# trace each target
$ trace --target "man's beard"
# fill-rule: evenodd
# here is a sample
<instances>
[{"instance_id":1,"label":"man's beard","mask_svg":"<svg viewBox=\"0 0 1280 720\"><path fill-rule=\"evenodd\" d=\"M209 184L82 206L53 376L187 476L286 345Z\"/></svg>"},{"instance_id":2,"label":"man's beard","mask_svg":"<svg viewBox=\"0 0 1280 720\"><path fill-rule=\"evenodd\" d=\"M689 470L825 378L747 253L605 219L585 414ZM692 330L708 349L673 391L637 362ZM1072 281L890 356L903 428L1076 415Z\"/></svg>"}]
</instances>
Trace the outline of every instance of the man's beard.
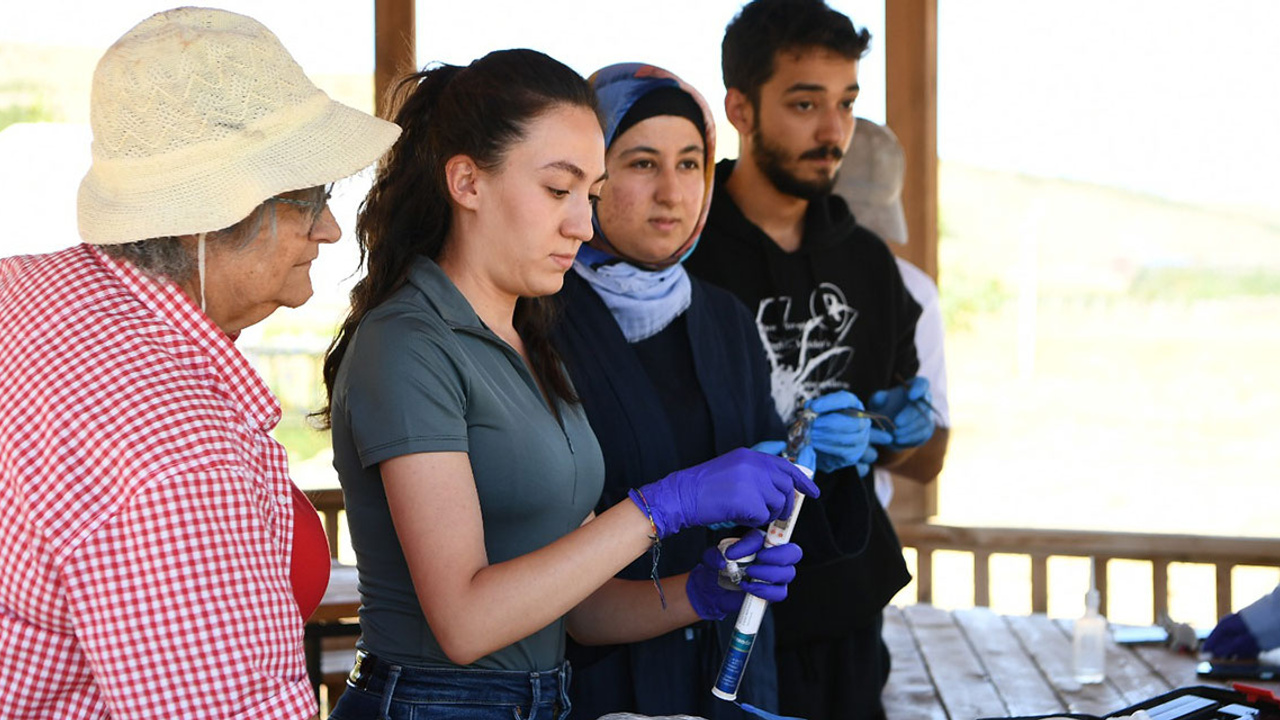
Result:
<instances>
[{"instance_id":1,"label":"man's beard","mask_svg":"<svg viewBox=\"0 0 1280 720\"><path fill-rule=\"evenodd\" d=\"M752 133L752 157L758 167L779 192L809 201L817 200L831 193L836 180L835 176L813 180L801 179L786 168L787 152L782 148L767 142L758 126ZM843 157L843 150L833 146L824 146L801 153L797 159L819 159L827 157L839 160Z\"/></svg>"}]
</instances>

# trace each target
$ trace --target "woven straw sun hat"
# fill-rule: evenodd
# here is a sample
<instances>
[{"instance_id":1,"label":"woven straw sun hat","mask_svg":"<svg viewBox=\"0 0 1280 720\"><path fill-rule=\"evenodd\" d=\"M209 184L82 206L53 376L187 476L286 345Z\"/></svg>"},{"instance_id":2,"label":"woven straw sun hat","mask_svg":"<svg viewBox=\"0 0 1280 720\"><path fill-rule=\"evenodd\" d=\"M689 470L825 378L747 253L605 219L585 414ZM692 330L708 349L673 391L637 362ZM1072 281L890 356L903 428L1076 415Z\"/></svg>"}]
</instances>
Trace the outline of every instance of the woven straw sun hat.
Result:
<instances>
[{"instance_id":1,"label":"woven straw sun hat","mask_svg":"<svg viewBox=\"0 0 1280 720\"><path fill-rule=\"evenodd\" d=\"M355 173L374 162L398 137L400 127L332 100L309 80L274 34L253 18L217 9L185 7L157 13L128 31L101 58L94 74L91 97L92 163L78 190L79 233L86 242L103 245L221 230L245 218L263 201L278 193L326 184Z\"/></svg>"},{"instance_id":2,"label":"woven straw sun hat","mask_svg":"<svg viewBox=\"0 0 1280 720\"><path fill-rule=\"evenodd\" d=\"M850 148L843 161L833 192L843 197L849 205L857 223L873 231L885 241L906 245L908 237L901 197L905 173L905 157L903 149L896 135L887 127L858 117Z\"/></svg>"}]
</instances>

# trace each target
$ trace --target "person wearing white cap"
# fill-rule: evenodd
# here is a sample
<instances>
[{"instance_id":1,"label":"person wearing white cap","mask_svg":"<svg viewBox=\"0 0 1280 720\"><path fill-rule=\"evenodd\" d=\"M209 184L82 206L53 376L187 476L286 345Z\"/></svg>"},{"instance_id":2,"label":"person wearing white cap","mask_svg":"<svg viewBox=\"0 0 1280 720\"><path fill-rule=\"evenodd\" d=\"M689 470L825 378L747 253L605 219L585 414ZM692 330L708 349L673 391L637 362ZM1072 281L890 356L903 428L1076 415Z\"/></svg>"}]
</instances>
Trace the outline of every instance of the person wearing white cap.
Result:
<instances>
[{"instance_id":1,"label":"person wearing white cap","mask_svg":"<svg viewBox=\"0 0 1280 720\"><path fill-rule=\"evenodd\" d=\"M853 138L832 192L845 199L857 223L879 235L884 241L906 245L908 235L901 197L905 171L905 156L900 143L890 128L858 117ZM874 470L877 496L886 507L893 495L893 474L928 483L941 472L949 440L949 414L944 346L944 329L937 285L929 275L907 260L894 256L905 286L922 310L915 328L915 341L919 364L918 374L928 380L935 414L934 434L908 458L890 470L877 466Z\"/></svg>"},{"instance_id":2,"label":"person wearing white cap","mask_svg":"<svg viewBox=\"0 0 1280 720\"><path fill-rule=\"evenodd\" d=\"M302 652L303 625L328 582L329 552L318 516L289 478L285 451L268 435L280 417L279 404L233 343L239 332L283 306L300 306L312 293L308 269L321 244L336 242L341 233L326 205L326 185L372 164L397 139L399 127L333 101L311 83L273 33L251 18L217 9L181 8L156 14L131 29L106 51L95 71L91 95L92 163L78 194L79 228L84 243L54 254L0 259L0 647L9 667L0 717L131 718L308 718L317 711Z\"/></svg>"}]
</instances>

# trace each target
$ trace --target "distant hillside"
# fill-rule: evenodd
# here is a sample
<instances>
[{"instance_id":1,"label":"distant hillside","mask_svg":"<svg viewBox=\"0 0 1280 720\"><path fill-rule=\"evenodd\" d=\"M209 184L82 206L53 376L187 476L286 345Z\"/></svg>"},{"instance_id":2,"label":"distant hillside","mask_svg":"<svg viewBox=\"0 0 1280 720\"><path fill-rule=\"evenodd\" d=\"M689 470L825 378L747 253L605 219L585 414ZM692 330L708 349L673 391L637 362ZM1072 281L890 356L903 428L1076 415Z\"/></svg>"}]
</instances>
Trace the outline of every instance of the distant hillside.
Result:
<instances>
[{"instance_id":1,"label":"distant hillside","mask_svg":"<svg viewBox=\"0 0 1280 720\"><path fill-rule=\"evenodd\" d=\"M1172 202L1158 197L1101 185L1020 175L945 162L940 165L940 223L943 242L963 245L967 253L980 252L980 257L955 258L959 261L1007 262L1019 244L1035 239L1040 245L1040 258L1045 265L1064 267L1082 262L1114 268L1116 264L1178 263L1250 267L1260 264L1280 268L1280 193L1274 207L1230 207Z\"/></svg>"},{"instance_id":2,"label":"distant hillside","mask_svg":"<svg viewBox=\"0 0 1280 720\"><path fill-rule=\"evenodd\" d=\"M1033 269L1040 298L1136 297L1182 293L1190 297L1280 292L1280 209L1185 204L1121 189L1079 182L1033 177L945 162L940 165L940 284L950 320L964 325L966 316L999 306L1011 293L1010 285Z\"/></svg>"}]
</instances>

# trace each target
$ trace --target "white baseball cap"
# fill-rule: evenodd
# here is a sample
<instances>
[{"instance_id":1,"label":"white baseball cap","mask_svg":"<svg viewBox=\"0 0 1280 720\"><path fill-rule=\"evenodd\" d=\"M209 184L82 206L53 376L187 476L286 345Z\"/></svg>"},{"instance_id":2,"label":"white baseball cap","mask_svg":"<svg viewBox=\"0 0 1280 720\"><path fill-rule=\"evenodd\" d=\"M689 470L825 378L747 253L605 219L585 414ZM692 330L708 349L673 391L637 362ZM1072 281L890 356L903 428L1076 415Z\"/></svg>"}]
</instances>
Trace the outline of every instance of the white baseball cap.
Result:
<instances>
[{"instance_id":1,"label":"white baseball cap","mask_svg":"<svg viewBox=\"0 0 1280 720\"><path fill-rule=\"evenodd\" d=\"M903 149L895 134L887 127L858 117L850 148L843 161L833 192L843 197L849 205L858 224L870 229L886 241L902 244L907 244L907 228L901 200L905 169L905 158Z\"/></svg>"}]
</instances>

